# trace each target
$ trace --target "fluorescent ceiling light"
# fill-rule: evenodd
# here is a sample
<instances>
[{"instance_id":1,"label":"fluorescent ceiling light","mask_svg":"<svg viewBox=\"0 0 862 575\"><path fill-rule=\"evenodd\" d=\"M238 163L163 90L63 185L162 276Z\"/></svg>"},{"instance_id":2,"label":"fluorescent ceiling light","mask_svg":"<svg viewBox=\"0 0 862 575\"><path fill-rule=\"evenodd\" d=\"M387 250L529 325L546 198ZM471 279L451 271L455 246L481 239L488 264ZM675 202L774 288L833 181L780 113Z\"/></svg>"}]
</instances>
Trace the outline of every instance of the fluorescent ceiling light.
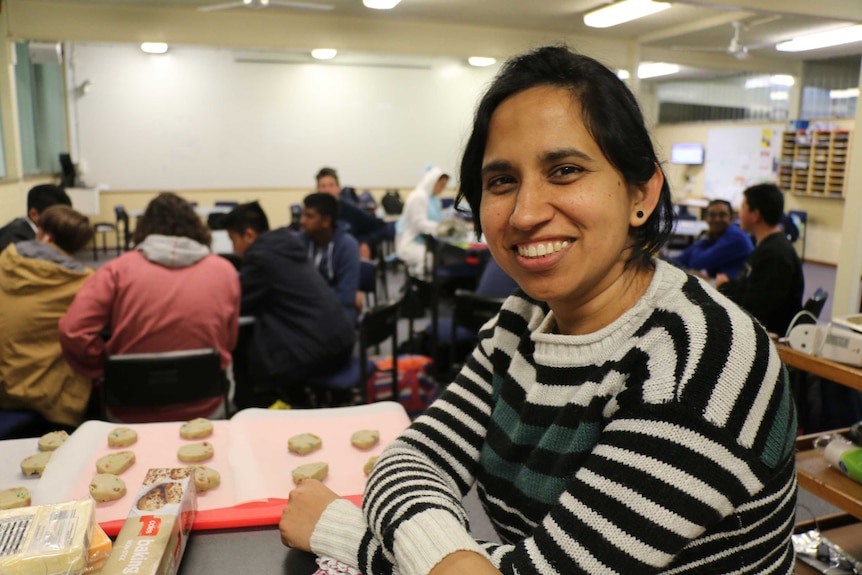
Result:
<instances>
[{"instance_id":1,"label":"fluorescent ceiling light","mask_svg":"<svg viewBox=\"0 0 862 575\"><path fill-rule=\"evenodd\" d=\"M844 28L798 37L788 41L780 43L776 45L776 50L790 52L794 52L812 50L821 48L862 41L862 25L855 25Z\"/></svg>"},{"instance_id":2,"label":"fluorescent ceiling light","mask_svg":"<svg viewBox=\"0 0 862 575\"><path fill-rule=\"evenodd\" d=\"M669 8L672 4L665 2L655 2L651 0L623 0L623 1L612 4L586 14L583 18L585 25L596 28L606 28L653 14Z\"/></svg>"},{"instance_id":3,"label":"fluorescent ceiling light","mask_svg":"<svg viewBox=\"0 0 862 575\"><path fill-rule=\"evenodd\" d=\"M766 75L757 76L746 79L744 86L745 89L768 88L775 86L792 87L796 80L790 75L778 74L780 75L764 76Z\"/></svg>"},{"instance_id":4,"label":"fluorescent ceiling light","mask_svg":"<svg viewBox=\"0 0 862 575\"><path fill-rule=\"evenodd\" d=\"M859 88L848 88L850 89L830 90L830 99L840 99L859 98Z\"/></svg>"},{"instance_id":5,"label":"fluorescent ceiling light","mask_svg":"<svg viewBox=\"0 0 862 575\"><path fill-rule=\"evenodd\" d=\"M788 92L774 91L769 93L769 99L772 101L785 101L789 100L789 96Z\"/></svg>"},{"instance_id":6,"label":"fluorescent ceiling light","mask_svg":"<svg viewBox=\"0 0 862 575\"><path fill-rule=\"evenodd\" d=\"M312 57L319 60L329 60L334 58L337 54L337 49L328 49L324 48L322 49L313 49L311 52Z\"/></svg>"},{"instance_id":7,"label":"fluorescent ceiling light","mask_svg":"<svg viewBox=\"0 0 862 575\"><path fill-rule=\"evenodd\" d=\"M630 72L627 70L620 69L622 70L618 70L616 75L619 79L624 81L629 79L630 77Z\"/></svg>"},{"instance_id":8,"label":"fluorescent ceiling light","mask_svg":"<svg viewBox=\"0 0 862 575\"><path fill-rule=\"evenodd\" d=\"M646 62L639 65L638 70L638 78L643 79L656 77L678 73L681 66L675 64L660 62Z\"/></svg>"},{"instance_id":9,"label":"fluorescent ceiling light","mask_svg":"<svg viewBox=\"0 0 862 575\"><path fill-rule=\"evenodd\" d=\"M145 42L140 45L141 50L146 53L153 54L163 54L167 52L168 48L168 44L161 42Z\"/></svg>"},{"instance_id":10,"label":"fluorescent ceiling light","mask_svg":"<svg viewBox=\"0 0 862 575\"><path fill-rule=\"evenodd\" d=\"M492 65L496 63L496 59L491 57L472 56L468 58L468 62L471 66L480 67L486 67Z\"/></svg>"},{"instance_id":11,"label":"fluorescent ceiling light","mask_svg":"<svg viewBox=\"0 0 862 575\"><path fill-rule=\"evenodd\" d=\"M363 0L364 7L375 9L386 10L394 8L398 3L399 5L400 0Z\"/></svg>"},{"instance_id":12,"label":"fluorescent ceiling light","mask_svg":"<svg viewBox=\"0 0 862 575\"><path fill-rule=\"evenodd\" d=\"M770 84L777 86L783 86L790 87L794 85L795 81L794 77L790 75L779 74L770 76Z\"/></svg>"}]
</instances>

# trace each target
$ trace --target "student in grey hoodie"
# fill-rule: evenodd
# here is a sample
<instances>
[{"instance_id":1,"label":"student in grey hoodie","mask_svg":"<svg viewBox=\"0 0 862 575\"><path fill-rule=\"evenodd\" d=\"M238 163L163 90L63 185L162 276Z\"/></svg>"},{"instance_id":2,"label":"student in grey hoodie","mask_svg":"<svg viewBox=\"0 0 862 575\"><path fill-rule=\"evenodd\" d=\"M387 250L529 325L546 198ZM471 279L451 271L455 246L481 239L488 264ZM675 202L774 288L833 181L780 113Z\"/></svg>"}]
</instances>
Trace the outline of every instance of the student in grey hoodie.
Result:
<instances>
[{"instance_id":1,"label":"student in grey hoodie","mask_svg":"<svg viewBox=\"0 0 862 575\"><path fill-rule=\"evenodd\" d=\"M148 206L135 231L136 248L103 265L82 288L60 324L60 338L65 358L79 372L93 378L102 376L106 356L118 354L164 352L215 347L220 352L222 368L227 368L237 339L240 296L239 280L235 269L227 260L211 253L209 232L189 203L173 193L160 193ZM214 415L220 403L219 397L190 405L186 404L153 410L139 409L111 413L118 419L129 422L180 420ZM109 328L112 336L105 342L99 333Z\"/></svg>"},{"instance_id":2,"label":"student in grey hoodie","mask_svg":"<svg viewBox=\"0 0 862 575\"><path fill-rule=\"evenodd\" d=\"M12 243L0 253L0 408L36 411L46 420L58 428L72 428L81 422L92 388L91 380L78 374L63 360L57 334L57 322L65 313L76 293L93 271L72 256L90 241L93 232L88 218L64 205L56 205L42 211L35 239Z\"/></svg>"}]
</instances>

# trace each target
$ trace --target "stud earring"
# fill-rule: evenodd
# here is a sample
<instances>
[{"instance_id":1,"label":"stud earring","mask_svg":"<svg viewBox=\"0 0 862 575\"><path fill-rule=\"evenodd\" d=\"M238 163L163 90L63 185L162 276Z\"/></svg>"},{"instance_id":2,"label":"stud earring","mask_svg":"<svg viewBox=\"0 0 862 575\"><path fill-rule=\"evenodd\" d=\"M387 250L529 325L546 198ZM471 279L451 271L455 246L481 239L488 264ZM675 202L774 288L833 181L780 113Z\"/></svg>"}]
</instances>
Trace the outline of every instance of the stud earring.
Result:
<instances>
[{"instance_id":1,"label":"stud earring","mask_svg":"<svg viewBox=\"0 0 862 575\"><path fill-rule=\"evenodd\" d=\"M642 210L638 210L636 213L636 217L639 218L639 219L644 217L644 213Z\"/></svg>"}]
</instances>

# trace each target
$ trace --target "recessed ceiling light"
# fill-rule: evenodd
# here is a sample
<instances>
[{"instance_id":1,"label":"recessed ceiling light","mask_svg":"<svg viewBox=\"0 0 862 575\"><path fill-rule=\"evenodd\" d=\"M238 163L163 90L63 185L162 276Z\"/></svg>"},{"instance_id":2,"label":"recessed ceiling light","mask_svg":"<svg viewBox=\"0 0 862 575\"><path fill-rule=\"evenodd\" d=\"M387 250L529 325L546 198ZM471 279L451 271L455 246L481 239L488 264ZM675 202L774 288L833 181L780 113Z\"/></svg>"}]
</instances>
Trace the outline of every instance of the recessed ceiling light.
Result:
<instances>
[{"instance_id":1,"label":"recessed ceiling light","mask_svg":"<svg viewBox=\"0 0 862 575\"><path fill-rule=\"evenodd\" d=\"M862 25L855 25L844 28L817 33L798 37L788 41L780 43L775 46L776 50L790 52L805 51L862 41Z\"/></svg>"},{"instance_id":2,"label":"recessed ceiling light","mask_svg":"<svg viewBox=\"0 0 862 575\"><path fill-rule=\"evenodd\" d=\"M670 8L671 4L666 2L655 2L651 0L624 0L588 13L583 18L585 25L597 28L608 28L626 22L644 17Z\"/></svg>"},{"instance_id":3,"label":"recessed ceiling light","mask_svg":"<svg viewBox=\"0 0 862 575\"><path fill-rule=\"evenodd\" d=\"M370 8L375 9L386 10L394 8L398 3L399 5L400 0L363 0L364 6Z\"/></svg>"},{"instance_id":4,"label":"recessed ceiling light","mask_svg":"<svg viewBox=\"0 0 862 575\"><path fill-rule=\"evenodd\" d=\"M146 53L153 54L163 54L167 52L168 48L168 44L161 42L145 42L140 45L141 50Z\"/></svg>"},{"instance_id":5,"label":"recessed ceiling light","mask_svg":"<svg viewBox=\"0 0 862 575\"><path fill-rule=\"evenodd\" d=\"M646 62L639 65L638 70L638 78L643 79L656 77L678 73L681 66L675 64L660 62Z\"/></svg>"},{"instance_id":6,"label":"recessed ceiling light","mask_svg":"<svg viewBox=\"0 0 862 575\"><path fill-rule=\"evenodd\" d=\"M336 49L325 49L313 49L311 52L312 57L319 60L329 60L334 58L338 54Z\"/></svg>"},{"instance_id":7,"label":"recessed ceiling light","mask_svg":"<svg viewBox=\"0 0 862 575\"><path fill-rule=\"evenodd\" d=\"M480 67L486 67L492 65L496 63L496 59L491 57L472 56L468 58L468 62L471 66Z\"/></svg>"},{"instance_id":8,"label":"recessed ceiling light","mask_svg":"<svg viewBox=\"0 0 862 575\"><path fill-rule=\"evenodd\" d=\"M630 78L630 74L629 70L619 69L616 74L619 79L624 81L629 79Z\"/></svg>"}]
</instances>

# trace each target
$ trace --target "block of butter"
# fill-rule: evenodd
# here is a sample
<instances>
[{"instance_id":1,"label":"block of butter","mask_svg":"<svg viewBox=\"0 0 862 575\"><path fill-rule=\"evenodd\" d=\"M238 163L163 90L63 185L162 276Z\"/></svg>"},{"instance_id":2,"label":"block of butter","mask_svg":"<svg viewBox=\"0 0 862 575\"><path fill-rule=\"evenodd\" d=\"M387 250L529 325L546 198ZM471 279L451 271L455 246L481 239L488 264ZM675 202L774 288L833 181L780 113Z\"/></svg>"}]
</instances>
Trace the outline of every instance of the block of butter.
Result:
<instances>
[{"instance_id":1,"label":"block of butter","mask_svg":"<svg viewBox=\"0 0 862 575\"><path fill-rule=\"evenodd\" d=\"M196 513L196 492L192 471L186 468L155 468L148 470L142 485L114 544L110 555L100 575L176 575Z\"/></svg>"},{"instance_id":2,"label":"block of butter","mask_svg":"<svg viewBox=\"0 0 862 575\"><path fill-rule=\"evenodd\" d=\"M4 575L80 575L87 567L89 544L94 522L94 501L88 498L75 501L0 511L0 572Z\"/></svg>"},{"instance_id":3,"label":"block of butter","mask_svg":"<svg viewBox=\"0 0 862 575\"><path fill-rule=\"evenodd\" d=\"M88 562L87 567L84 572L85 575L99 571L105 564L112 548L112 542L97 522L94 525L88 552Z\"/></svg>"}]
</instances>

